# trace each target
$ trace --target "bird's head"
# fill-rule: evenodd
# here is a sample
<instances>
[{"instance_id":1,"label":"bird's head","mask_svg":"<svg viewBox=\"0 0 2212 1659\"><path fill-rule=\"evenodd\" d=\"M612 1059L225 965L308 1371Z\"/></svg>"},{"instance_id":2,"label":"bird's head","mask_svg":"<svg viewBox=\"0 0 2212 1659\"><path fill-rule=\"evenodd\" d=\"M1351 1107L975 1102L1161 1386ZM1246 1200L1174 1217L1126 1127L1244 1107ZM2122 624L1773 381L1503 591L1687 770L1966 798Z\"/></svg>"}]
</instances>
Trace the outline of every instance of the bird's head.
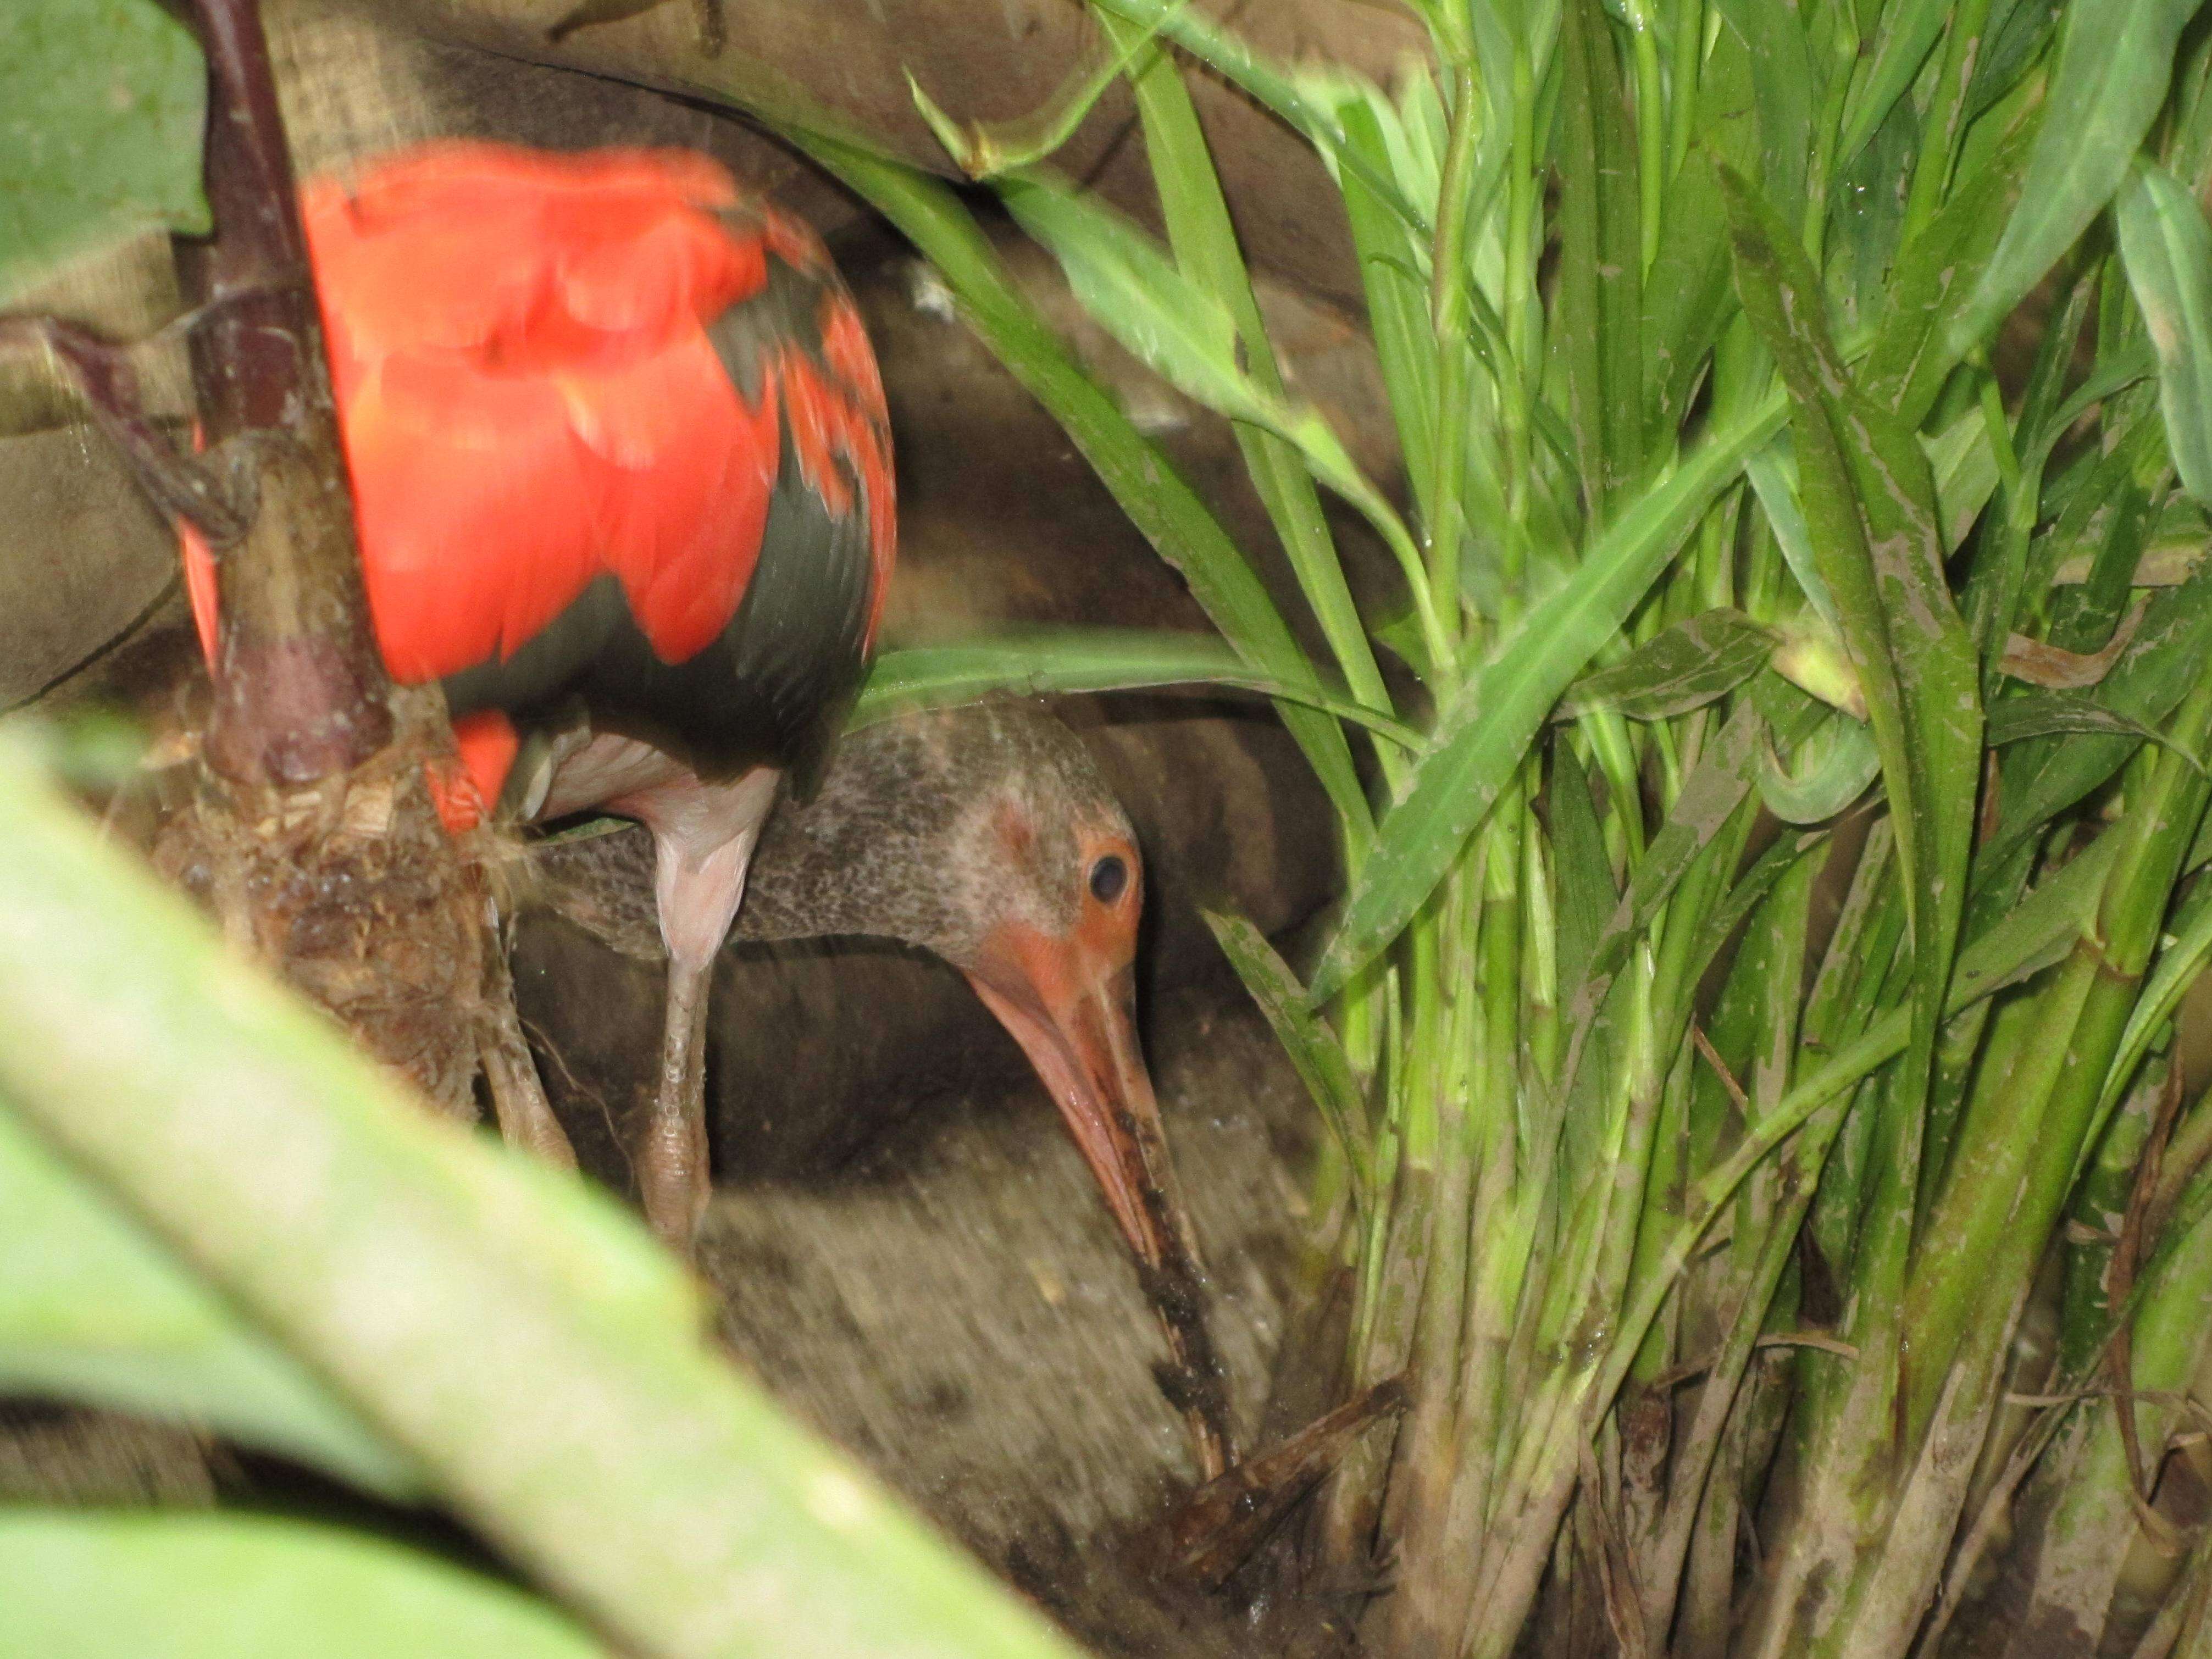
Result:
<instances>
[{"instance_id":1,"label":"bird's head","mask_svg":"<svg viewBox=\"0 0 2212 1659\"><path fill-rule=\"evenodd\" d=\"M899 717L848 735L836 749L816 799L781 808L758 851L738 932L751 937L837 932L890 936L933 952L958 969L1024 1052L1053 1097L1131 1246L1150 1269L1185 1270L1192 1246L1164 1153L1158 1108L1134 1024L1134 963L1146 891L1142 858L1133 827L1084 746L1064 724L1034 707L1012 703Z\"/></svg>"}]
</instances>

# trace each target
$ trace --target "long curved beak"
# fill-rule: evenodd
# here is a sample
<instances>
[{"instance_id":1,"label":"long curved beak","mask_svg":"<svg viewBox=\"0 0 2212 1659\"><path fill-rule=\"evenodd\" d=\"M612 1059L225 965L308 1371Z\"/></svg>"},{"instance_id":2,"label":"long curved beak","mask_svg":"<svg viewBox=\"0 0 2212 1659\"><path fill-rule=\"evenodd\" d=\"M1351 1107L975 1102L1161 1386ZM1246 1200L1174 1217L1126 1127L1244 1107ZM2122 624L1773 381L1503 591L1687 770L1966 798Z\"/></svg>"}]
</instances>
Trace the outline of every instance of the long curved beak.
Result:
<instances>
[{"instance_id":1,"label":"long curved beak","mask_svg":"<svg viewBox=\"0 0 2212 1659\"><path fill-rule=\"evenodd\" d=\"M1081 943L1010 925L994 935L967 975L979 997L1016 1039L1049 1091L1139 1265L1140 1278L1167 1335L1178 1372L1169 1392L1189 1422L1206 1480L1213 1479L1233 1463L1222 1374L1205 1324L1203 1281L1192 1230L1170 1168L1158 1108L1135 1029L1132 967L1088 962Z\"/></svg>"}]
</instances>

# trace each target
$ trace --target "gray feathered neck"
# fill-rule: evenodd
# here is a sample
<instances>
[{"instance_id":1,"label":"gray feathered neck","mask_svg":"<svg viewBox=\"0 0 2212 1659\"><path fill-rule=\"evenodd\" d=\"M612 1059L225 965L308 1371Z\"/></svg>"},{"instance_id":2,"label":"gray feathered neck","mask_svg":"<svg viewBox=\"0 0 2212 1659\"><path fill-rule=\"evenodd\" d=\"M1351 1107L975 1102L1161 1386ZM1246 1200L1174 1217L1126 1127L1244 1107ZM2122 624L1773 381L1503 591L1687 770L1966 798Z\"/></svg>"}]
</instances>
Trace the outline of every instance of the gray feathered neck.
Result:
<instances>
[{"instance_id":1,"label":"gray feathered neck","mask_svg":"<svg viewBox=\"0 0 2212 1659\"><path fill-rule=\"evenodd\" d=\"M758 942L856 935L887 938L927 949L960 966L973 961L979 940L999 923L1015 919L1054 933L1072 927L1082 896L1081 833L1109 830L1134 841L1126 818L1082 744L1063 724L1032 704L1002 703L904 715L847 735L832 754L811 801L779 800L756 852L732 938ZM664 954L653 899L652 841L642 829L550 842L535 850L536 898L623 953L656 962ZM1005 830L1010 818L1027 828L1011 848Z\"/></svg>"}]
</instances>

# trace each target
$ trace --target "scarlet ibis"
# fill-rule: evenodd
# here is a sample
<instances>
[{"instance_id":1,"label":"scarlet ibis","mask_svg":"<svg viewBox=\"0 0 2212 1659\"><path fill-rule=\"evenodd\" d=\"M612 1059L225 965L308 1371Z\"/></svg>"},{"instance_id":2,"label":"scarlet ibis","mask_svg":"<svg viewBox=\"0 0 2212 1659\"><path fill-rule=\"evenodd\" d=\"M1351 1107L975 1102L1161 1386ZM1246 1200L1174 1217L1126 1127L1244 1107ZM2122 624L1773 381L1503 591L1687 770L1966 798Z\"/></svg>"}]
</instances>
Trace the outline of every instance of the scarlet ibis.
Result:
<instances>
[{"instance_id":1,"label":"scarlet ibis","mask_svg":"<svg viewBox=\"0 0 2212 1659\"><path fill-rule=\"evenodd\" d=\"M1176 1392L1211 1478L1227 1466L1230 1445L1219 1376L1199 1304L1195 1247L1172 1175L1133 1018L1133 963L1145 887L1138 842L1126 816L1081 744L1058 720L1017 703L899 717L845 736L830 757L814 798L781 801L756 848L732 937L755 942L872 936L916 946L954 965L1021 1046L1052 1095L1133 1251L1177 1364ZM532 863L540 899L612 948L641 961L662 955L647 838L633 832L559 839L537 848Z\"/></svg>"},{"instance_id":2,"label":"scarlet ibis","mask_svg":"<svg viewBox=\"0 0 2212 1659\"><path fill-rule=\"evenodd\" d=\"M646 1215L661 1237L688 1253L708 1190L703 1091L704 996L780 786L817 774L872 645L895 554L890 445L878 372L858 313L817 239L693 153L623 150L562 155L488 143L440 143L382 159L351 179L307 185L301 203L356 507L365 586L380 652L397 682L444 686L463 764L441 791L441 811L458 830L490 814L548 820L594 807L641 821L654 843L653 895L669 976L659 1087L636 1164ZM910 825L957 803L921 798L950 774L869 769L883 792L870 811L793 820L839 830L806 860L816 921L868 914L896 868L909 904L933 904L945 931L921 937L957 961L1052 1088L1160 1303L1189 1298L1182 1222L1166 1195L1157 1112L1126 1004L1139 884L1134 846L1119 814L1082 816L1100 792L1049 788L994 821L1006 860L1091 854L1079 872L1085 907L992 909L965 866L931 869ZM204 646L216 660L219 568L187 530L185 571Z\"/></svg>"}]
</instances>

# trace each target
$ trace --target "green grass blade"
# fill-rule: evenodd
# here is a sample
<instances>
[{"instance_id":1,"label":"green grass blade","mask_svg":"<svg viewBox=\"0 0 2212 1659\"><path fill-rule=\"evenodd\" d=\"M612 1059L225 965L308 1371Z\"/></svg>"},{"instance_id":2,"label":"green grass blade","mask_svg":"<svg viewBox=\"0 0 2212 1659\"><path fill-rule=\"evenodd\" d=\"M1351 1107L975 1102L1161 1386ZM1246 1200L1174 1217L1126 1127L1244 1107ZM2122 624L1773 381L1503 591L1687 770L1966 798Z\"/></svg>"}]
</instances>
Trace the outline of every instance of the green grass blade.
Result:
<instances>
[{"instance_id":1,"label":"green grass blade","mask_svg":"<svg viewBox=\"0 0 2212 1659\"><path fill-rule=\"evenodd\" d=\"M1421 734L1390 718L1304 680L1292 681L1251 669L1226 643L1211 636L1133 629L1042 629L953 644L889 650L876 656L847 724L854 730L915 708L959 706L1006 694L1036 696L1127 690L1183 685L1216 687L1252 692L1364 726L1410 752L1420 747Z\"/></svg>"},{"instance_id":2,"label":"green grass blade","mask_svg":"<svg viewBox=\"0 0 2212 1659\"><path fill-rule=\"evenodd\" d=\"M1840 167L1852 161L1918 76L1954 9L1952 0L1894 0L1883 9L1871 58L1860 73L1849 107L1836 161Z\"/></svg>"},{"instance_id":3,"label":"green grass blade","mask_svg":"<svg viewBox=\"0 0 2212 1659\"><path fill-rule=\"evenodd\" d=\"M8 1594L0 1599L0 1652L54 1659L392 1659L392 1656L475 1653L514 1659L605 1659L609 1650L552 1607L497 1579L372 1534L271 1516L94 1512L32 1509L0 1511L0 1559L5 1559Z\"/></svg>"},{"instance_id":4,"label":"green grass blade","mask_svg":"<svg viewBox=\"0 0 2212 1659\"><path fill-rule=\"evenodd\" d=\"M1920 428L1960 355L1952 338L1952 325L1964 313L1975 289L1962 274L1983 269L2018 200L2038 127L2037 111L2023 111L1985 161L1957 185L1942 210L1900 252L1889 282L1893 300L1862 370L1862 382L1869 398L1893 410L1907 428Z\"/></svg>"},{"instance_id":5,"label":"green grass blade","mask_svg":"<svg viewBox=\"0 0 2212 1659\"><path fill-rule=\"evenodd\" d=\"M2038 690L2004 696L1992 704L1988 712L1987 740L1992 748L2033 738L2062 735L2107 735L2155 743L2172 750L2192 766L2201 768L2200 759L2182 750L2155 727L2099 702L2079 690Z\"/></svg>"},{"instance_id":6,"label":"green grass blade","mask_svg":"<svg viewBox=\"0 0 2212 1659\"><path fill-rule=\"evenodd\" d=\"M2179 38L2202 0L2078 0L2069 7L2044 120L2029 161L2020 202L1979 277L1969 306L1950 325L1951 349L1959 356L1970 350L2029 293L2113 197L2165 100Z\"/></svg>"},{"instance_id":7,"label":"green grass blade","mask_svg":"<svg viewBox=\"0 0 2212 1659\"><path fill-rule=\"evenodd\" d=\"M1666 480L1640 497L1598 540L1560 590L1520 623L1498 656L1470 678L1447 703L1403 794L1384 819L1373 856L1356 883L1315 977L1314 995L1327 998L1395 939L1428 896L1519 766L1556 700L1638 604L1701 514L1741 468L1745 457L1778 428L1784 405L1777 398L1705 440Z\"/></svg>"},{"instance_id":8,"label":"green grass blade","mask_svg":"<svg viewBox=\"0 0 2212 1659\"><path fill-rule=\"evenodd\" d=\"M1599 523L1607 518L1607 505L1639 470L1642 442L1641 239L1634 124L1606 18L1596 0L1566 0L1561 13L1559 52L1564 68L1558 148L1561 245L1554 346L1565 369L1566 413L1581 470L1583 492Z\"/></svg>"},{"instance_id":9,"label":"green grass blade","mask_svg":"<svg viewBox=\"0 0 2212 1659\"><path fill-rule=\"evenodd\" d=\"M800 132L794 138L814 157L893 222L932 263L951 288L970 325L1016 377L1054 416L1152 546L1184 579L1211 620L1250 666L1290 681L1317 685L1310 663L1244 556L1197 495L1097 384L1087 376L1012 283L966 209L941 182L822 133ZM1371 835L1372 817L1340 726L1317 712L1292 705L1279 711L1336 809L1350 847L1363 848Z\"/></svg>"},{"instance_id":10,"label":"green grass blade","mask_svg":"<svg viewBox=\"0 0 2212 1659\"><path fill-rule=\"evenodd\" d=\"M1741 295L1791 392L1796 450L1814 547L1856 665L1893 811L1916 942L1914 1066L1923 1068L1932 1050L1964 900L1980 763L1982 725L1978 659L1948 588L1929 464L1911 432L1856 388L1823 327L1821 289L1791 235L1735 175L1726 175Z\"/></svg>"},{"instance_id":11,"label":"green grass blade","mask_svg":"<svg viewBox=\"0 0 2212 1659\"><path fill-rule=\"evenodd\" d=\"M1310 1008L1306 990L1259 929L1242 916L1202 908L1201 916L1275 1035L1346 1156L1362 1213L1372 1212L1374 1153L1365 1105L1346 1054L1328 1024Z\"/></svg>"},{"instance_id":12,"label":"green grass blade","mask_svg":"<svg viewBox=\"0 0 2212 1659\"><path fill-rule=\"evenodd\" d=\"M1109 39L1125 52L1146 137L1146 151L1177 264L1203 291L1223 305L1237 333L1243 368L1264 396L1280 401L1285 387L1239 246L1212 160L1175 56L1153 46L1148 32L1110 15L1103 20ZM1371 708L1387 710L1391 702L1322 507L1314 475L1293 444L1263 427L1242 422L1234 428L1250 475L1352 695Z\"/></svg>"},{"instance_id":13,"label":"green grass blade","mask_svg":"<svg viewBox=\"0 0 2212 1659\"><path fill-rule=\"evenodd\" d=\"M2144 319L2159 362L2160 404L2173 464L2185 486L2199 501L2212 502L2212 228L2191 192L2162 168L2147 164L2138 168L2119 195L2115 207L2119 244L2130 287Z\"/></svg>"},{"instance_id":14,"label":"green grass blade","mask_svg":"<svg viewBox=\"0 0 2212 1659\"><path fill-rule=\"evenodd\" d=\"M1436 656L1448 655L1419 552L1395 509L1358 468L1335 433L1316 409L1291 403L1249 372L1239 354L1251 349L1223 301L1179 270L1144 229L1086 195L1034 172L1006 176L996 184L1001 198L1024 230L1054 255L1083 307L1127 349L1192 398L1232 421L1258 426L1292 447L1312 476L1364 514L1398 558ZM1315 578L1333 641L1351 659L1346 672L1362 680L1376 673L1356 622L1327 604L1342 580L1332 583L1305 542L1321 532L1317 514L1291 498L1287 457L1264 448L1258 476L1267 498L1299 514L1293 530L1302 577Z\"/></svg>"}]
</instances>

